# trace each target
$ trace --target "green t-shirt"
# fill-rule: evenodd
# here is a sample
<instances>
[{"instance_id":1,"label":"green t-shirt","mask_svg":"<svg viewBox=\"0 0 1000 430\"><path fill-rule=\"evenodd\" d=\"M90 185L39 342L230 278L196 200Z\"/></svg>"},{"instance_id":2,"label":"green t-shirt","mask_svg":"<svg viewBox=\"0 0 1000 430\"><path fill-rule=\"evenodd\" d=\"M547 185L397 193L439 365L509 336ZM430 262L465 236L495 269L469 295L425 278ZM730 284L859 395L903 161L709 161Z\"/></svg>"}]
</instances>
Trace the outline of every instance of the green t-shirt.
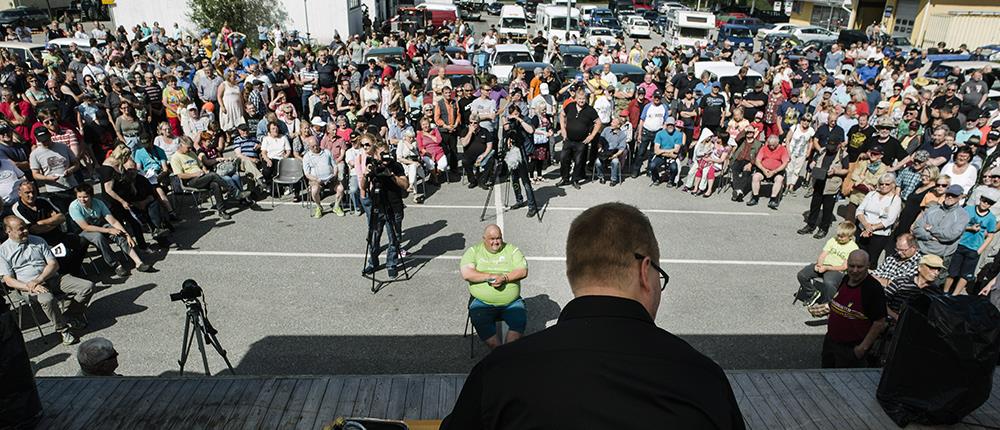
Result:
<instances>
[{"instance_id":1,"label":"green t-shirt","mask_svg":"<svg viewBox=\"0 0 1000 430\"><path fill-rule=\"evenodd\" d=\"M829 239L822 249L828 253L823 262L824 265L835 266L840 266L845 264L849 254L855 250L860 249L854 240L852 240L845 244L840 244L835 237Z\"/></svg>"},{"instance_id":2,"label":"green t-shirt","mask_svg":"<svg viewBox=\"0 0 1000 430\"><path fill-rule=\"evenodd\" d=\"M466 251L461 260L460 267L473 264L476 271L487 273L506 274L518 268L527 268L526 259L519 249L514 245L507 243L496 253L491 253L485 248L484 244L480 242ZM510 282L498 289L491 286L487 282L469 284L469 291L472 296L489 305L496 306L504 306L516 300L519 296L520 287L519 282Z\"/></svg>"}]
</instances>

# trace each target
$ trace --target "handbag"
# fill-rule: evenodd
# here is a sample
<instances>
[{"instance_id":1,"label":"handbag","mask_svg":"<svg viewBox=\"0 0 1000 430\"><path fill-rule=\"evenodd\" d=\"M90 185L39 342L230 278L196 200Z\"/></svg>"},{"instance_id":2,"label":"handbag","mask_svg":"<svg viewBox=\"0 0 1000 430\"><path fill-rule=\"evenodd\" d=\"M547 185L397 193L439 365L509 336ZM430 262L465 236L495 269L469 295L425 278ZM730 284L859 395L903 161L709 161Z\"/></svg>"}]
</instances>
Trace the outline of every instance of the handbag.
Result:
<instances>
[{"instance_id":1,"label":"handbag","mask_svg":"<svg viewBox=\"0 0 1000 430\"><path fill-rule=\"evenodd\" d=\"M223 159L215 165L215 171L218 175L223 176L230 176L234 174L237 170L237 166L235 160L229 159Z\"/></svg>"}]
</instances>

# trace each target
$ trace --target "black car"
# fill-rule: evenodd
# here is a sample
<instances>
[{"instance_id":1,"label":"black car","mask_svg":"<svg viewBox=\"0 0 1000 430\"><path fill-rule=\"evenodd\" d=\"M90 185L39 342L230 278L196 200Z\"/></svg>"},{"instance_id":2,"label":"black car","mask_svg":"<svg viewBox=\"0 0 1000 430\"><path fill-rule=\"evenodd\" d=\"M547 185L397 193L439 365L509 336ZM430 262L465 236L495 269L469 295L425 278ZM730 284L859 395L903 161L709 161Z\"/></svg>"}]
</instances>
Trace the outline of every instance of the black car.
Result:
<instances>
[{"instance_id":1,"label":"black car","mask_svg":"<svg viewBox=\"0 0 1000 430\"><path fill-rule=\"evenodd\" d=\"M583 60L589 53L589 48L581 45L571 45L567 44L559 46L559 54L562 65L561 70L557 71L562 80L568 80L574 78L579 71L579 67Z\"/></svg>"},{"instance_id":2,"label":"black car","mask_svg":"<svg viewBox=\"0 0 1000 430\"><path fill-rule=\"evenodd\" d=\"M616 75L620 80L622 76L628 76L633 83L639 83L643 82L646 72L639 67L631 64L619 63L610 63L610 70L612 74ZM591 75L600 75L603 71L603 65L598 65L591 68L590 71Z\"/></svg>"},{"instance_id":3,"label":"black car","mask_svg":"<svg viewBox=\"0 0 1000 430\"><path fill-rule=\"evenodd\" d=\"M552 70L555 78L555 85L550 85L550 90L552 94L555 94L561 87L563 79L561 79L560 75L551 64L540 62L519 62L514 64L514 68L520 68L525 71L524 78L525 82L530 83L534 76L534 71L536 68Z\"/></svg>"},{"instance_id":4,"label":"black car","mask_svg":"<svg viewBox=\"0 0 1000 430\"><path fill-rule=\"evenodd\" d=\"M485 11L490 15L495 16L499 16L503 5L500 2L496 1L485 6Z\"/></svg>"},{"instance_id":5,"label":"black car","mask_svg":"<svg viewBox=\"0 0 1000 430\"><path fill-rule=\"evenodd\" d=\"M50 22L49 15L44 11L40 9L29 7L17 7L10 9L0 11L0 25L10 26L23 23L29 27L40 28L45 26Z\"/></svg>"}]
</instances>

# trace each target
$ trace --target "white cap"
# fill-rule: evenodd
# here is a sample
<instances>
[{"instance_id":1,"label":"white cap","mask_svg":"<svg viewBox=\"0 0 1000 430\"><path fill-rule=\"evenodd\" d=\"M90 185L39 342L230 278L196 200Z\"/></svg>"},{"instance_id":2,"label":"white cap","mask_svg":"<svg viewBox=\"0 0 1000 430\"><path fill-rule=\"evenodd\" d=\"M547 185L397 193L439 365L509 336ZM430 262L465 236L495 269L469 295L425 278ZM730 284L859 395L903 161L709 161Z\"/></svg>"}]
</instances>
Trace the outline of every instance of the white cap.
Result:
<instances>
[{"instance_id":1,"label":"white cap","mask_svg":"<svg viewBox=\"0 0 1000 430\"><path fill-rule=\"evenodd\" d=\"M319 116L314 116L311 120L311 125L318 126L326 126L327 124L326 122L322 120Z\"/></svg>"},{"instance_id":2,"label":"white cap","mask_svg":"<svg viewBox=\"0 0 1000 430\"><path fill-rule=\"evenodd\" d=\"M542 95L548 95L549 93L549 87L547 83L541 83L539 86L539 90Z\"/></svg>"}]
</instances>

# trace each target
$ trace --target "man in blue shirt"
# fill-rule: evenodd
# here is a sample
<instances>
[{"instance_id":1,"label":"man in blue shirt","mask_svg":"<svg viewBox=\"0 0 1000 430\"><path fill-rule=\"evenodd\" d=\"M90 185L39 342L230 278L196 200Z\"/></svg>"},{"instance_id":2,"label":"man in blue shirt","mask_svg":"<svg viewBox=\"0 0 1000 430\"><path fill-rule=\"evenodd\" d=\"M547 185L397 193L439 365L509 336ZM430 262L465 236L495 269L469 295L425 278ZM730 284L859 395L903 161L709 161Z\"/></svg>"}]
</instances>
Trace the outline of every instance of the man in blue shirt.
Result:
<instances>
[{"instance_id":1,"label":"man in blue shirt","mask_svg":"<svg viewBox=\"0 0 1000 430\"><path fill-rule=\"evenodd\" d=\"M134 248L136 242L132 235L111 213L107 206L99 199L93 199L93 187L86 183L75 188L76 198L70 205L69 210L70 217L81 230L80 237L93 244L97 247L106 263L115 268L116 275L123 277L129 274L123 263L110 246L111 241L115 242L134 263L139 272L153 272L152 265L143 262Z\"/></svg>"},{"instance_id":2,"label":"man in blue shirt","mask_svg":"<svg viewBox=\"0 0 1000 430\"><path fill-rule=\"evenodd\" d=\"M653 185L658 185L664 181L664 175L659 174L658 171L661 166L665 166L666 170L665 178L667 183L671 186L676 186L675 179L678 172L677 158L679 154L680 148L684 146L685 138L683 131L678 130L677 126L682 124L682 122L671 117L665 121L663 130L659 131L654 138L653 153L653 157L650 162L648 170L652 179Z\"/></svg>"},{"instance_id":3,"label":"man in blue shirt","mask_svg":"<svg viewBox=\"0 0 1000 430\"><path fill-rule=\"evenodd\" d=\"M859 77L862 82L865 83L877 76L879 71L878 60L875 58L869 58L867 63L868 64L857 68L857 72Z\"/></svg>"},{"instance_id":4,"label":"man in blue shirt","mask_svg":"<svg viewBox=\"0 0 1000 430\"><path fill-rule=\"evenodd\" d=\"M956 295L963 294L967 283L975 279L975 270L981 254L987 249L992 241L997 228L997 219L990 209L1000 198L1000 192L993 188L985 188L979 196L979 201L969 202L965 209L969 217L968 222L959 240L957 249L951 259L948 269L948 276L944 284L943 291Z\"/></svg>"},{"instance_id":5,"label":"man in blue shirt","mask_svg":"<svg viewBox=\"0 0 1000 430\"><path fill-rule=\"evenodd\" d=\"M603 147L602 151L595 161L595 165L599 176L599 180L601 184L605 184L605 178L603 166L606 161L609 161L611 166L611 181L610 186L614 187L621 182L620 169L620 159L627 149L627 134L621 127L623 119L619 116L614 116L611 120L610 127L605 128L600 135L600 139Z\"/></svg>"}]
</instances>

